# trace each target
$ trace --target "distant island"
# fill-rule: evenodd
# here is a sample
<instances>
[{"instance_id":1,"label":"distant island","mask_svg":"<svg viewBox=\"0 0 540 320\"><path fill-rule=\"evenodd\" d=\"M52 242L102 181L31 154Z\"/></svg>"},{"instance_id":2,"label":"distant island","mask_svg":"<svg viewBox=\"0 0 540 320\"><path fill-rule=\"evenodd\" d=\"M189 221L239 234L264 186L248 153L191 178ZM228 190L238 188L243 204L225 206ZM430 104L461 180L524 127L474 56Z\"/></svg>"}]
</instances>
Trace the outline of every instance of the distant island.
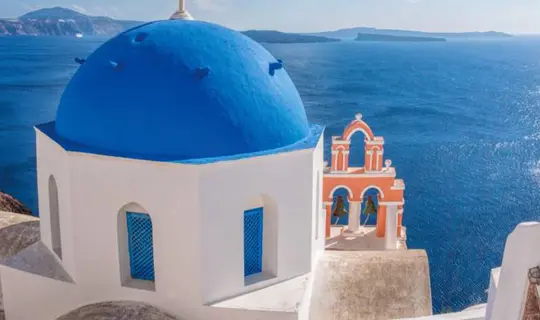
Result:
<instances>
[{"instance_id":1,"label":"distant island","mask_svg":"<svg viewBox=\"0 0 540 320\"><path fill-rule=\"evenodd\" d=\"M364 34L381 35L408 37L428 37L450 39L501 39L514 37L512 35L500 32L491 31L485 32L473 32L451 33L446 33L428 32L404 30L382 29L363 27L358 27L354 28L349 28L316 33L310 33L310 35L324 36L326 37L346 39L355 39L360 33Z\"/></svg>"},{"instance_id":2,"label":"distant island","mask_svg":"<svg viewBox=\"0 0 540 320\"><path fill-rule=\"evenodd\" d=\"M445 38L431 37L406 36L387 35L381 34L377 34L359 33L355 39L357 41L375 41L398 42L445 42L446 40Z\"/></svg>"},{"instance_id":3,"label":"distant island","mask_svg":"<svg viewBox=\"0 0 540 320\"><path fill-rule=\"evenodd\" d=\"M43 36L113 36L128 29L144 23L141 21L131 21L117 20L107 17L99 17L89 16L70 9L59 7L53 7L30 12L16 19L0 19L0 36L13 36L20 35ZM286 33L268 30L250 30L242 32L254 40L263 43L311 43L330 42L341 41L338 39L334 39L322 36L318 36L302 34Z\"/></svg>"},{"instance_id":4,"label":"distant island","mask_svg":"<svg viewBox=\"0 0 540 320\"><path fill-rule=\"evenodd\" d=\"M117 20L107 17L93 17L68 9L59 7L42 9L28 13L16 19L0 19L0 35L8 36L19 35L46 36L75 36L79 34L95 36L111 36L143 23L138 21L129 21Z\"/></svg>"},{"instance_id":5,"label":"distant island","mask_svg":"<svg viewBox=\"0 0 540 320\"><path fill-rule=\"evenodd\" d=\"M20 35L43 36L105 36L110 37L145 22L139 21L132 21L118 20L107 17L86 15L70 9L58 7L35 10L15 19L0 19L0 36L15 36ZM287 33L270 30L250 30L242 32L247 36L261 43L323 43L341 41L341 39L355 39L359 41L444 41L444 39L459 38L475 39L484 38L508 38L513 36L508 34L496 32L437 33L414 31L378 29L374 28L359 27L316 33Z\"/></svg>"},{"instance_id":6,"label":"distant island","mask_svg":"<svg viewBox=\"0 0 540 320\"><path fill-rule=\"evenodd\" d=\"M314 43L335 42L342 40L322 36L318 36L302 34L286 33L276 31L264 30L266 31L254 30L250 30L242 32L247 36L258 42L263 43Z\"/></svg>"}]
</instances>

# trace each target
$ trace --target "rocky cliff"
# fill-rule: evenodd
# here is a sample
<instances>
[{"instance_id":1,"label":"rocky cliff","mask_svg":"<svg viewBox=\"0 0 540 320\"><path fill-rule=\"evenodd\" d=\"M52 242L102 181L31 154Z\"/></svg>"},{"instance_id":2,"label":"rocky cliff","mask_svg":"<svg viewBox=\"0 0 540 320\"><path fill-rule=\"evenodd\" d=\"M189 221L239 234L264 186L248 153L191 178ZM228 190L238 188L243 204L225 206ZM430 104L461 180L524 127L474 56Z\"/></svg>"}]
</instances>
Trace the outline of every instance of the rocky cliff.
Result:
<instances>
[{"instance_id":1,"label":"rocky cliff","mask_svg":"<svg viewBox=\"0 0 540 320\"><path fill-rule=\"evenodd\" d=\"M3 211L16 213L28 215L32 215L32 214L31 210L22 203L10 195L2 192L1 190L0 192L0 211Z\"/></svg>"},{"instance_id":2,"label":"rocky cliff","mask_svg":"<svg viewBox=\"0 0 540 320\"><path fill-rule=\"evenodd\" d=\"M78 34L93 36L113 36L127 29L138 25L142 23L137 21L127 21L117 20L106 17L96 17L90 16L65 8L56 7L54 8L42 9L28 13L16 19L0 19L0 35L8 36L13 35L52 36L74 36Z\"/></svg>"}]
</instances>

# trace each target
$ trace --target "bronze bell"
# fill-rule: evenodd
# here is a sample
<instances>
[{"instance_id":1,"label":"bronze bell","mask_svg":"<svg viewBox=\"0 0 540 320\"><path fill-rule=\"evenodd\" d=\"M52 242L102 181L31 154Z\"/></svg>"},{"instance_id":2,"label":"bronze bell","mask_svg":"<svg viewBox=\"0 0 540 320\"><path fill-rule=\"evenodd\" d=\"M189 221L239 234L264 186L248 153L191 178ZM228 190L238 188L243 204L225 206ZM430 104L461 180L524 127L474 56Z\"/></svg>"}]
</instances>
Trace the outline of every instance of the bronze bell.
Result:
<instances>
[{"instance_id":1,"label":"bronze bell","mask_svg":"<svg viewBox=\"0 0 540 320\"><path fill-rule=\"evenodd\" d=\"M373 202L372 196L368 196L364 210L364 212L363 212L365 215L376 214L377 212L374 201Z\"/></svg>"},{"instance_id":2,"label":"bronze bell","mask_svg":"<svg viewBox=\"0 0 540 320\"><path fill-rule=\"evenodd\" d=\"M345 210L344 200L342 196L338 196L336 200L336 204L334 209L333 211L333 215L337 217L342 217L346 215L348 213L346 209Z\"/></svg>"}]
</instances>

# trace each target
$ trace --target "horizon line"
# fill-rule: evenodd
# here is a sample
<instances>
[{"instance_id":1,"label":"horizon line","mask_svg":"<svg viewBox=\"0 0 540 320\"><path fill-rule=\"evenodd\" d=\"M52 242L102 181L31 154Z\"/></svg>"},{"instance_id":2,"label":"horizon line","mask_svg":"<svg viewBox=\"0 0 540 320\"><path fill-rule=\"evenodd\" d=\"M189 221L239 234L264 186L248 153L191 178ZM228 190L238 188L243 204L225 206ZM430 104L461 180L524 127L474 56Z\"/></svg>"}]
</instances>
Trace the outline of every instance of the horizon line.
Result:
<instances>
[{"instance_id":1,"label":"horizon line","mask_svg":"<svg viewBox=\"0 0 540 320\"><path fill-rule=\"evenodd\" d=\"M402 29L398 27L378 27L355 25L357 26L351 26L338 28L334 28L321 31L286 31L278 29L258 28L249 28L242 31L275 31L284 33L305 34L311 34L335 32L351 29L362 28L378 30L388 30L412 32L435 33L451 33L455 34L472 33L490 33L488 32L502 33L514 36L540 36L540 32L519 32L515 33L503 31L490 30L482 31L477 30L471 31L429 31L418 29ZM46 9L53 9L58 8L67 10L91 17L105 17L120 21L130 21L146 23L145 22L164 20L168 20L168 16L162 19L152 20L144 20L124 18L119 19L111 16L99 15L93 15L81 12L72 8L70 8L59 6L52 6L50 7L45 7L27 11L27 12L17 17L8 17L4 18L0 17L0 20L18 20L26 14ZM212 21L206 21L209 22L216 23Z\"/></svg>"}]
</instances>

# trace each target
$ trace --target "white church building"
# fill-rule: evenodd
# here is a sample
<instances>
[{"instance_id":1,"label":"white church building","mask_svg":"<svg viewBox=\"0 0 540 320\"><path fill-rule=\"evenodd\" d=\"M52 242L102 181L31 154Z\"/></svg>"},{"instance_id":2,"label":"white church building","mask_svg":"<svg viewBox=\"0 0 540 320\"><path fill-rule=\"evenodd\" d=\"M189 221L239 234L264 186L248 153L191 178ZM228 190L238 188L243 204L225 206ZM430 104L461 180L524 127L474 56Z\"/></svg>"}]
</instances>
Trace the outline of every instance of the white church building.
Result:
<instances>
[{"instance_id":1,"label":"white church building","mask_svg":"<svg viewBox=\"0 0 540 320\"><path fill-rule=\"evenodd\" d=\"M521 223L508 238L501 268L492 270L486 303L460 312L431 316L428 263L426 256L412 256L425 262L425 275L417 275L417 263L392 274L384 267L400 265L396 239L401 232L404 181L395 180L395 171L385 175L395 215L373 229L392 240L384 242L394 255L388 265L377 268L399 280L407 280L422 303L402 303L405 281L384 283L385 274L366 285L365 261L353 260L365 253L344 252L345 260L334 260L341 271L328 267L315 270L316 265L324 264L326 240L330 236L330 202L323 210L323 127L308 123L303 103L281 60L276 59L266 49L242 34L215 24L192 20L182 4L171 20L152 22L127 31L108 41L84 60L64 91L54 121L36 126L37 170L41 240L0 261L1 301L7 320L121 319L205 320L210 319L229 320L358 319L357 314L370 303L384 313L391 307L399 310L430 308L417 314L428 316L415 319L528 320L540 318L540 223ZM332 172L336 181L348 173L348 142L334 138L336 154ZM361 238L345 232L336 237L347 241ZM17 243L20 236L6 231L9 242ZM372 138L368 148L382 145L381 139ZM360 296L358 288L367 289L368 296ZM339 278L353 267L351 277ZM382 170L382 149L377 166ZM96 308L108 315L95 316ZM355 186L363 190L364 180ZM140 318L141 310L149 316Z\"/></svg>"},{"instance_id":2,"label":"white church building","mask_svg":"<svg viewBox=\"0 0 540 320\"><path fill-rule=\"evenodd\" d=\"M150 304L182 319L296 319L307 316L309 296L309 274L324 249L324 211L315 200L320 198L323 164L322 127L308 124L302 101L283 64L257 43L235 31L210 23L188 20L170 20L154 22L126 31L106 43L84 61L63 94L55 121L36 126L39 208L41 224L41 243L35 247L36 258L50 263L48 275L38 272L21 256L19 268L0 267L6 319L55 319L80 307L108 301L136 301ZM272 286L272 294L259 289ZM274 299L263 299L269 293Z\"/></svg>"}]
</instances>

